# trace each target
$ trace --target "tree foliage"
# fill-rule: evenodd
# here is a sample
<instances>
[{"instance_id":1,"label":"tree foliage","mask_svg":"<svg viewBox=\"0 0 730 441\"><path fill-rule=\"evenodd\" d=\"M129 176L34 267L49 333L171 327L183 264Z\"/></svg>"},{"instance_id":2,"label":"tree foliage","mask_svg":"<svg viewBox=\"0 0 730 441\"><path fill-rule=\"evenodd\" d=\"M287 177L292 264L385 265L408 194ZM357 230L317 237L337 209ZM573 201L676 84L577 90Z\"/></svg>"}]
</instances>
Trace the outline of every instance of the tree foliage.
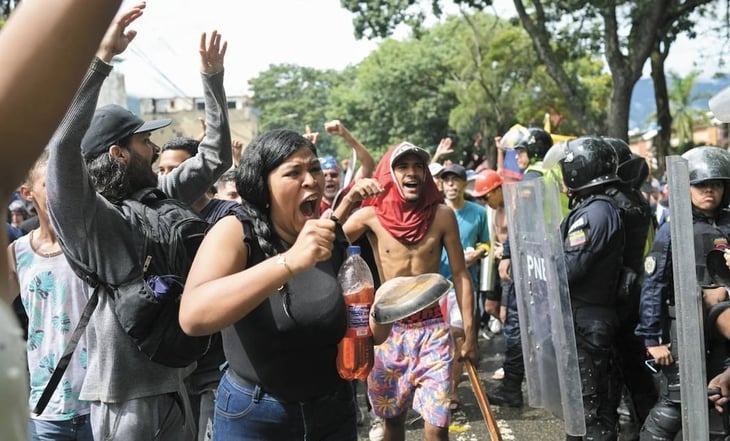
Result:
<instances>
[{"instance_id":1,"label":"tree foliage","mask_svg":"<svg viewBox=\"0 0 730 441\"><path fill-rule=\"evenodd\" d=\"M484 146L493 165L496 154L491 138L506 132L509 127L516 123L533 126L542 126L545 114L550 116L553 132L570 133L579 133L580 128L569 114L565 100L537 58L527 34L517 23L503 20L489 14L477 13L472 15L466 14L459 18L453 17L446 21L445 25L434 27L435 32L441 29L451 36L455 49L451 62L453 78L450 83L459 99L459 104L451 113L450 124L460 131L478 132L485 135ZM603 73L601 62L589 53L574 56L571 66L581 77L581 82L590 83L591 105L588 111L604 116L610 87L610 78Z\"/></svg>"},{"instance_id":2,"label":"tree foliage","mask_svg":"<svg viewBox=\"0 0 730 441\"><path fill-rule=\"evenodd\" d=\"M313 132L319 131L322 135L324 124L327 120L326 114L330 92L340 82L341 74L333 70L319 70L312 68L289 64L272 65L255 78L250 80L250 85L253 96L255 108L260 112L259 121L261 130L265 131L277 128L286 128L304 133L306 125L310 126ZM321 136L318 145L320 154L334 154L334 149L327 138Z\"/></svg>"},{"instance_id":3,"label":"tree foliage","mask_svg":"<svg viewBox=\"0 0 730 441\"><path fill-rule=\"evenodd\" d=\"M422 31L420 37L401 40L387 39L362 62L341 72L321 72L290 65L273 66L251 82L255 103L261 114L262 130L284 126L301 131L306 123L320 132L320 149L344 158L350 150L340 140L322 133L320 121L339 119L367 146L376 159L392 144L406 139L433 151L442 137L450 136L455 142L455 153L450 159L467 163L474 153L482 154L486 151L493 165L496 153L492 139L516 123L541 126L545 113L550 113L554 128L571 134L580 128L568 114L565 99L539 62L526 33L519 25L485 13L454 15L442 23ZM592 95L590 111L605 114L610 81L595 56L585 52L569 65L588 84ZM474 138L482 140L475 153Z\"/></svg>"},{"instance_id":4,"label":"tree foliage","mask_svg":"<svg viewBox=\"0 0 730 441\"><path fill-rule=\"evenodd\" d=\"M694 103L702 99L708 99L709 96L701 95L693 92L696 81L701 72L693 71L687 77L682 77L673 72L669 72L670 80L669 97L674 123L674 134L680 146L691 144L693 140L694 130L698 124L708 124L707 112L698 110Z\"/></svg>"},{"instance_id":5,"label":"tree foliage","mask_svg":"<svg viewBox=\"0 0 730 441\"><path fill-rule=\"evenodd\" d=\"M538 58L564 98L572 116L586 133L606 134L614 137L627 138L630 100L633 88L642 74L643 69L652 52L666 51L681 32L692 38L696 24L710 11L717 0L529 0L513 0L520 22L529 35ZM341 5L353 13L353 22L357 36L370 38L390 35L399 23L411 24L412 20L423 17L424 11L440 16L446 3L455 4L470 8L483 8L491 3L487 0L431 0L426 8L423 2L412 0L341 0ZM612 83L607 118L603 118L600 112L592 112L591 85L583 82L580 73L569 66L585 50L604 56L611 74ZM659 91L658 101L662 99L666 92ZM414 32L420 32L419 26L414 26Z\"/></svg>"},{"instance_id":6,"label":"tree foliage","mask_svg":"<svg viewBox=\"0 0 730 441\"><path fill-rule=\"evenodd\" d=\"M431 35L427 35L421 40L412 39L404 42L386 40L355 68L353 82L345 82L333 91L331 99L331 112L340 118L377 157L394 143L406 140L426 148L435 146L441 138L451 134L448 122L451 109L457 105L456 96L445 87L450 74L447 62L450 56L449 48Z\"/></svg>"},{"instance_id":7,"label":"tree foliage","mask_svg":"<svg viewBox=\"0 0 730 441\"><path fill-rule=\"evenodd\" d=\"M407 24L413 31L415 36L420 36L422 32L422 25L426 17L427 12L437 17L442 17L444 4L451 3L441 0L420 1L414 0L341 0L341 6L353 13L353 24L356 37L372 39L378 37L384 38L393 34L397 26L401 24ZM454 2L477 10L481 10L492 4L491 0L461 0Z\"/></svg>"}]
</instances>

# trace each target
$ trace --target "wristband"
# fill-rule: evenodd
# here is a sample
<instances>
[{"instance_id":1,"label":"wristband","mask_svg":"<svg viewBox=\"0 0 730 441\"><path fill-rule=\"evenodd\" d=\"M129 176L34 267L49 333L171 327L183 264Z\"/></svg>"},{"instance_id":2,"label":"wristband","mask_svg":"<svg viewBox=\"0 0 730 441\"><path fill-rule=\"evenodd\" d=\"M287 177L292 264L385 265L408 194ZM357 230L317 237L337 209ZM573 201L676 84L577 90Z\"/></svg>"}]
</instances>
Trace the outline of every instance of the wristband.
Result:
<instances>
[{"instance_id":1,"label":"wristband","mask_svg":"<svg viewBox=\"0 0 730 441\"><path fill-rule=\"evenodd\" d=\"M287 271L288 272L290 277L293 277L294 275L292 271L288 265L286 261L286 258L284 254L278 254L276 261L276 264L279 265L283 266Z\"/></svg>"}]
</instances>

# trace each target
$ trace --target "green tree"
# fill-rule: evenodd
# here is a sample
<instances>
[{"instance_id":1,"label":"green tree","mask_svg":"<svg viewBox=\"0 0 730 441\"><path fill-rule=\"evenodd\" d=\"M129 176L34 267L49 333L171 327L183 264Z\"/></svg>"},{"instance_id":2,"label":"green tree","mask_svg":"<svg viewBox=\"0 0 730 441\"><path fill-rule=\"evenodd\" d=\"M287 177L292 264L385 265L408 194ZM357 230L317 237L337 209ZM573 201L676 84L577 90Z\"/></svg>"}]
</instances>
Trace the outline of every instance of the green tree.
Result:
<instances>
[{"instance_id":1,"label":"green tree","mask_svg":"<svg viewBox=\"0 0 730 441\"><path fill-rule=\"evenodd\" d=\"M575 133L581 129L574 118L565 117L568 112L564 98L548 75L534 52L529 36L516 22L502 20L490 14L478 13L473 15L465 14L460 18L450 17L443 26L434 26L434 32L445 32L450 35L455 48L451 63L453 73L451 83L460 103L451 113L450 123L457 131L478 132L486 135L482 149L486 149L490 163L494 164L496 153L491 137L505 133L513 123L542 127L544 115L548 113L554 117L553 132ZM588 53L576 57L570 66L580 74L583 81L592 85L587 89L591 94L591 107L589 111L598 115L605 115L610 84L610 77L602 72L602 64L598 58Z\"/></svg>"},{"instance_id":2,"label":"green tree","mask_svg":"<svg viewBox=\"0 0 730 441\"><path fill-rule=\"evenodd\" d=\"M407 140L426 148L435 146L441 138L451 134L448 122L451 109L457 105L456 96L444 87L450 76L447 60L454 54L449 53L449 47L432 35L427 35L421 40L410 39L402 42L390 39L385 41L355 68L351 77L333 90L330 99L331 116L340 118L371 151L376 159L391 145L402 140Z\"/></svg>"},{"instance_id":3,"label":"green tree","mask_svg":"<svg viewBox=\"0 0 730 441\"><path fill-rule=\"evenodd\" d=\"M673 72L669 73L670 81L669 96L670 108L673 109L672 113L672 117L674 121L674 134L680 146L680 150L684 150L681 146L686 146L693 145L694 129L698 123L707 123L706 112L697 109L694 105L698 100L708 97L701 94L693 93L697 78L701 73L698 71L693 71L687 77L682 77Z\"/></svg>"},{"instance_id":4,"label":"green tree","mask_svg":"<svg viewBox=\"0 0 730 441\"><path fill-rule=\"evenodd\" d=\"M327 120L326 113L330 92L340 81L340 73L333 70L321 70L289 64L272 65L249 82L254 100L254 105L260 114L259 119L261 131L265 131L277 128L285 128L304 133L305 128L308 124L314 132L320 131L320 140L318 144L318 153L323 154L335 154L335 148L328 137L322 136L323 126Z\"/></svg>"},{"instance_id":5,"label":"green tree","mask_svg":"<svg viewBox=\"0 0 730 441\"><path fill-rule=\"evenodd\" d=\"M601 133L625 139L628 133L628 120L631 94L652 51L667 49L680 33L691 33L693 26L711 10L709 5L718 3L712 0L660 0L616 1L594 0L585 1L571 0L513 0L521 23L530 36L536 53L564 97L573 118L579 121L585 133ZM354 14L353 20L356 36L369 38L390 35L399 23L412 24L416 33L421 31L419 25L413 23L423 19L424 13L423 3L415 0L340 0L343 6ZM590 110L591 104L590 93L578 74L567 67L567 63L575 59L576 53L591 51L604 55L612 76L612 86L607 118L598 118ZM430 0L430 13L438 17L443 13L442 4L454 3L473 8L483 8L492 3L488 0L458 0L450 1Z\"/></svg>"}]
</instances>

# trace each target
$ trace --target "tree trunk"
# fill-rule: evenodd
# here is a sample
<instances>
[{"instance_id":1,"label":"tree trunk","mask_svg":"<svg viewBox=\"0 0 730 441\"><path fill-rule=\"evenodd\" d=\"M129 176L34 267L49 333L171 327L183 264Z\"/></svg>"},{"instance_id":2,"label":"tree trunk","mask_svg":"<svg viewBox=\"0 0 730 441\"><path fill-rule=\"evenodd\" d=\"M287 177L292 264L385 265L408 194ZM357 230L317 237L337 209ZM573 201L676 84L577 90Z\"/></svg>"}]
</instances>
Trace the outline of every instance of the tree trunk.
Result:
<instances>
[{"instance_id":1,"label":"tree trunk","mask_svg":"<svg viewBox=\"0 0 730 441\"><path fill-rule=\"evenodd\" d=\"M672 118L670 110L664 65L665 55L657 48L651 53L651 75L654 85L657 121L659 126L659 132L654 140L654 144L657 163L657 172L661 177L666 169L666 158L669 154L671 136Z\"/></svg>"},{"instance_id":2,"label":"tree trunk","mask_svg":"<svg viewBox=\"0 0 730 441\"><path fill-rule=\"evenodd\" d=\"M627 140L628 134L628 119L631 101L631 97L636 81L623 75L617 75L615 72L612 78L612 90L610 100L610 108L607 117L607 136Z\"/></svg>"},{"instance_id":3,"label":"tree trunk","mask_svg":"<svg viewBox=\"0 0 730 441\"><path fill-rule=\"evenodd\" d=\"M531 2L535 9L536 19L534 19L527 13L524 0L513 0L518 15L523 26L530 37L534 48L540 61L545 65L548 73L564 97L566 104L572 115L586 131L586 133L595 133L600 130L596 121L592 121L586 108L585 99L586 94L581 91L579 82L567 74L562 65L560 60L556 55L551 45L551 36L546 27L543 6L541 0L532 0Z\"/></svg>"}]
</instances>

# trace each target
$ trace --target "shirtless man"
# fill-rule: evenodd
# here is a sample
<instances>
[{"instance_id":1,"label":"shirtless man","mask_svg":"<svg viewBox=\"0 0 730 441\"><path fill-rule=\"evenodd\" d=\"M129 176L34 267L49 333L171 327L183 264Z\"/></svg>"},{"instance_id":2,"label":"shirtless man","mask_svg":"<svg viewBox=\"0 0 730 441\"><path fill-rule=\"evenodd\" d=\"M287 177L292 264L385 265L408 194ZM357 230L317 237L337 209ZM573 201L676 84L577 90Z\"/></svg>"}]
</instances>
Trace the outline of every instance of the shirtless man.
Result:
<instances>
[{"instance_id":1,"label":"shirtless man","mask_svg":"<svg viewBox=\"0 0 730 441\"><path fill-rule=\"evenodd\" d=\"M407 142L403 142L391 148L382 158L374 175L382 189L376 198L365 199L360 210L353 213L344 224L345 233L352 242L365 233L372 244L381 280L386 281L399 276L412 276L427 273L438 273L442 247L446 248L450 264L459 307L462 312L466 337L458 358L477 359L473 312L473 300L471 280L466 268L454 211L442 203L442 198L428 170L429 155L426 151ZM449 325L444 321L437 301L423 311L396 322L391 326L377 325L371 320L375 346L375 363L368 380L368 394L376 415L385 419L384 440L403 440L405 436L405 419L410 405L423 416L426 440L448 440L450 369L454 355L453 342L449 335Z\"/></svg>"}]
</instances>

